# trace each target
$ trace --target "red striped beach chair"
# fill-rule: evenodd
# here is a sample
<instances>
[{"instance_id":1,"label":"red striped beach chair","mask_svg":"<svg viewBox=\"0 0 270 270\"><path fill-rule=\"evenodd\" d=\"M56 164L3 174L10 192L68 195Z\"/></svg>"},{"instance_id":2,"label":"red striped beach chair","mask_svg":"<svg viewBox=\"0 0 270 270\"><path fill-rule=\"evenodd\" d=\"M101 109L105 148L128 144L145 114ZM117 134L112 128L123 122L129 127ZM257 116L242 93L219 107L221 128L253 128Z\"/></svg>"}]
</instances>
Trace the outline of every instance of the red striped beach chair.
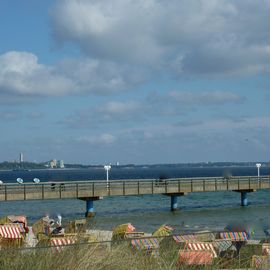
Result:
<instances>
[{"instance_id":1,"label":"red striped beach chair","mask_svg":"<svg viewBox=\"0 0 270 270\"><path fill-rule=\"evenodd\" d=\"M64 238L66 237L61 238L55 237L56 238L51 238L50 241L51 246L53 246L53 250L59 252L63 251L64 250L64 246L70 245L75 243L76 241L76 239L74 238Z\"/></svg>"},{"instance_id":2,"label":"red striped beach chair","mask_svg":"<svg viewBox=\"0 0 270 270\"><path fill-rule=\"evenodd\" d=\"M217 254L214 248L213 243L207 242L188 242L186 245L185 249L191 250L194 251L208 251L212 253L213 257L217 258Z\"/></svg>"},{"instance_id":3,"label":"red striped beach chair","mask_svg":"<svg viewBox=\"0 0 270 270\"><path fill-rule=\"evenodd\" d=\"M21 235L21 230L19 226L15 225L1 225L0 228L0 234L2 238L7 239L22 239L23 237L22 233Z\"/></svg>"},{"instance_id":4,"label":"red striped beach chair","mask_svg":"<svg viewBox=\"0 0 270 270\"><path fill-rule=\"evenodd\" d=\"M189 265L208 265L212 264L213 260L213 254L212 252L207 250L199 251L181 250L179 252L178 261L178 265L182 264Z\"/></svg>"}]
</instances>

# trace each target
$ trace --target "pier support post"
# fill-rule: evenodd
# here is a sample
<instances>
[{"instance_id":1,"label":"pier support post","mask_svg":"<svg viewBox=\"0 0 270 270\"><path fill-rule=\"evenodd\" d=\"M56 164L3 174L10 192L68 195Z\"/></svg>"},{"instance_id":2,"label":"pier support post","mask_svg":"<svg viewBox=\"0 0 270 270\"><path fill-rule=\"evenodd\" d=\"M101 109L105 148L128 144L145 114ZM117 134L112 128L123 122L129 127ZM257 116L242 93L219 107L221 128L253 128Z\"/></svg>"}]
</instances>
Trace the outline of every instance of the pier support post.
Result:
<instances>
[{"instance_id":1,"label":"pier support post","mask_svg":"<svg viewBox=\"0 0 270 270\"><path fill-rule=\"evenodd\" d=\"M85 217L90 218L94 216L95 216L94 207L94 201L99 200L104 198L102 197L79 197L81 198L77 198L86 202L86 208Z\"/></svg>"},{"instance_id":2,"label":"pier support post","mask_svg":"<svg viewBox=\"0 0 270 270\"><path fill-rule=\"evenodd\" d=\"M239 193L241 193L241 206L246 206L248 205L248 201L247 194L251 192L255 192L257 190L253 189L247 189L243 190L232 190Z\"/></svg>"},{"instance_id":3,"label":"pier support post","mask_svg":"<svg viewBox=\"0 0 270 270\"><path fill-rule=\"evenodd\" d=\"M94 205L93 200L89 199L87 200L86 201L86 211L85 216L88 217L93 217L95 214L94 209Z\"/></svg>"},{"instance_id":4,"label":"pier support post","mask_svg":"<svg viewBox=\"0 0 270 270\"><path fill-rule=\"evenodd\" d=\"M171 211L176 211L178 206L177 203L177 195L171 195Z\"/></svg>"},{"instance_id":5,"label":"pier support post","mask_svg":"<svg viewBox=\"0 0 270 270\"><path fill-rule=\"evenodd\" d=\"M241 206L247 206L248 205L247 192L246 191L242 191L241 194Z\"/></svg>"},{"instance_id":6,"label":"pier support post","mask_svg":"<svg viewBox=\"0 0 270 270\"><path fill-rule=\"evenodd\" d=\"M182 196L186 195L186 193L180 192L178 193L166 193L162 195L170 196L171 200L171 211L175 211L178 210L177 198L180 196Z\"/></svg>"}]
</instances>

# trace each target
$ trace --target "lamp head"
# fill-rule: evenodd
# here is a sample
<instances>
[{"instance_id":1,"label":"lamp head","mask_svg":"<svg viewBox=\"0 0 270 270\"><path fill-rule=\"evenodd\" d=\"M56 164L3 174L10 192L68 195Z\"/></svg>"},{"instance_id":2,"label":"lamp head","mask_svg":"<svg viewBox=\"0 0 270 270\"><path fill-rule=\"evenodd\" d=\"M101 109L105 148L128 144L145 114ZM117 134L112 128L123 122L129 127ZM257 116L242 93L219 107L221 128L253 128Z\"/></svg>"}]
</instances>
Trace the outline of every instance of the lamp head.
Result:
<instances>
[{"instance_id":1,"label":"lamp head","mask_svg":"<svg viewBox=\"0 0 270 270\"><path fill-rule=\"evenodd\" d=\"M20 184L24 183L23 182L23 179L21 178L17 178L16 181Z\"/></svg>"},{"instance_id":2,"label":"lamp head","mask_svg":"<svg viewBox=\"0 0 270 270\"><path fill-rule=\"evenodd\" d=\"M34 178L33 181L35 183L40 183L40 179L36 178Z\"/></svg>"},{"instance_id":3,"label":"lamp head","mask_svg":"<svg viewBox=\"0 0 270 270\"><path fill-rule=\"evenodd\" d=\"M256 167L259 168L260 168L262 164L260 163L256 163Z\"/></svg>"},{"instance_id":4,"label":"lamp head","mask_svg":"<svg viewBox=\"0 0 270 270\"><path fill-rule=\"evenodd\" d=\"M107 172L108 171L111 169L111 166L109 165L105 165L104 168Z\"/></svg>"}]
</instances>

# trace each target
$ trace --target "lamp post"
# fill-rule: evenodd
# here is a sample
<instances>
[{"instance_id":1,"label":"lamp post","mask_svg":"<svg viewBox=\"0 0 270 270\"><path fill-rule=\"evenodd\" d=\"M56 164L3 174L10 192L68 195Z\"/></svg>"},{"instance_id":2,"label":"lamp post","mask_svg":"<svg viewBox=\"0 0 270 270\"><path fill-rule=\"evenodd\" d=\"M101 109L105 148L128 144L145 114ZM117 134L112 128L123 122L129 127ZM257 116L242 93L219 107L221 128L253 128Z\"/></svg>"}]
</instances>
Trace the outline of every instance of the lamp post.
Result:
<instances>
[{"instance_id":1,"label":"lamp post","mask_svg":"<svg viewBox=\"0 0 270 270\"><path fill-rule=\"evenodd\" d=\"M256 163L256 166L258 170L258 181L260 177L260 171L261 163Z\"/></svg>"},{"instance_id":2,"label":"lamp post","mask_svg":"<svg viewBox=\"0 0 270 270\"><path fill-rule=\"evenodd\" d=\"M106 171L106 176L107 186L107 190L109 187L109 170L111 169L111 165L105 165L104 168Z\"/></svg>"}]
</instances>

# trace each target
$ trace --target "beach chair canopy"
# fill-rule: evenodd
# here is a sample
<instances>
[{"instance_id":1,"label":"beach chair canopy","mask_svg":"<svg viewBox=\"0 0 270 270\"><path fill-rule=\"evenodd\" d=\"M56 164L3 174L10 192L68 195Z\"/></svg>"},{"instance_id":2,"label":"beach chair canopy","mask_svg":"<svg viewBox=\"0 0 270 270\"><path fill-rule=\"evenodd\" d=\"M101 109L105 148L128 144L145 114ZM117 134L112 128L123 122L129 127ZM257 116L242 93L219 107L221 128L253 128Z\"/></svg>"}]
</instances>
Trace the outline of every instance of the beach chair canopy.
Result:
<instances>
[{"instance_id":1,"label":"beach chair canopy","mask_svg":"<svg viewBox=\"0 0 270 270\"><path fill-rule=\"evenodd\" d=\"M141 238L139 239L135 239L131 240L131 244L134 249L141 250L150 250L157 249L159 247L159 243L157 238Z\"/></svg>"},{"instance_id":2,"label":"beach chair canopy","mask_svg":"<svg viewBox=\"0 0 270 270\"><path fill-rule=\"evenodd\" d=\"M122 224L117 226L113 229L113 233L122 233L131 232L135 231L135 227L130 223L126 223L128 224Z\"/></svg>"},{"instance_id":3,"label":"beach chair canopy","mask_svg":"<svg viewBox=\"0 0 270 270\"><path fill-rule=\"evenodd\" d=\"M197 241L196 240L196 235L190 234L188 235L174 235L173 238L176 243L191 242Z\"/></svg>"},{"instance_id":4,"label":"beach chair canopy","mask_svg":"<svg viewBox=\"0 0 270 270\"><path fill-rule=\"evenodd\" d=\"M13 223L23 223L26 227L27 225L27 221L26 216L17 216L11 215L7 217L10 222Z\"/></svg>"},{"instance_id":5,"label":"beach chair canopy","mask_svg":"<svg viewBox=\"0 0 270 270\"><path fill-rule=\"evenodd\" d=\"M135 227L130 223L126 223L128 224L122 224L117 226L113 229L113 233L112 238L113 240L120 239L125 237L125 233L130 233L135 231Z\"/></svg>"},{"instance_id":6,"label":"beach chair canopy","mask_svg":"<svg viewBox=\"0 0 270 270\"><path fill-rule=\"evenodd\" d=\"M220 238L223 239L234 241L247 241L248 239L246 232L221 232L220 234Z\"/></svg>"},{"instance_id":7,"label":"beach chair canopy","mask_svg":"<svg viewBox=\"0 0 270 270\"><path fill-rule=\"evenodd\" d=\"M18 226L8 225L1 225L0 228L0 234L2 238L7 239L19 239L23 238L22 233L21 235L20 228Z\"/></svg>"},{"instance_id":8,"label":"beach chair canopy","mask_svg":"<svg viewBox=\"0 0 270 270\"><path fill-rule=\"evenodd\" d=\"M172 234L173 228L167 225L163 225L160 227L154 232L153 233L152 235L155 236L168 236Z\"/></svg>"}]
</instances>

